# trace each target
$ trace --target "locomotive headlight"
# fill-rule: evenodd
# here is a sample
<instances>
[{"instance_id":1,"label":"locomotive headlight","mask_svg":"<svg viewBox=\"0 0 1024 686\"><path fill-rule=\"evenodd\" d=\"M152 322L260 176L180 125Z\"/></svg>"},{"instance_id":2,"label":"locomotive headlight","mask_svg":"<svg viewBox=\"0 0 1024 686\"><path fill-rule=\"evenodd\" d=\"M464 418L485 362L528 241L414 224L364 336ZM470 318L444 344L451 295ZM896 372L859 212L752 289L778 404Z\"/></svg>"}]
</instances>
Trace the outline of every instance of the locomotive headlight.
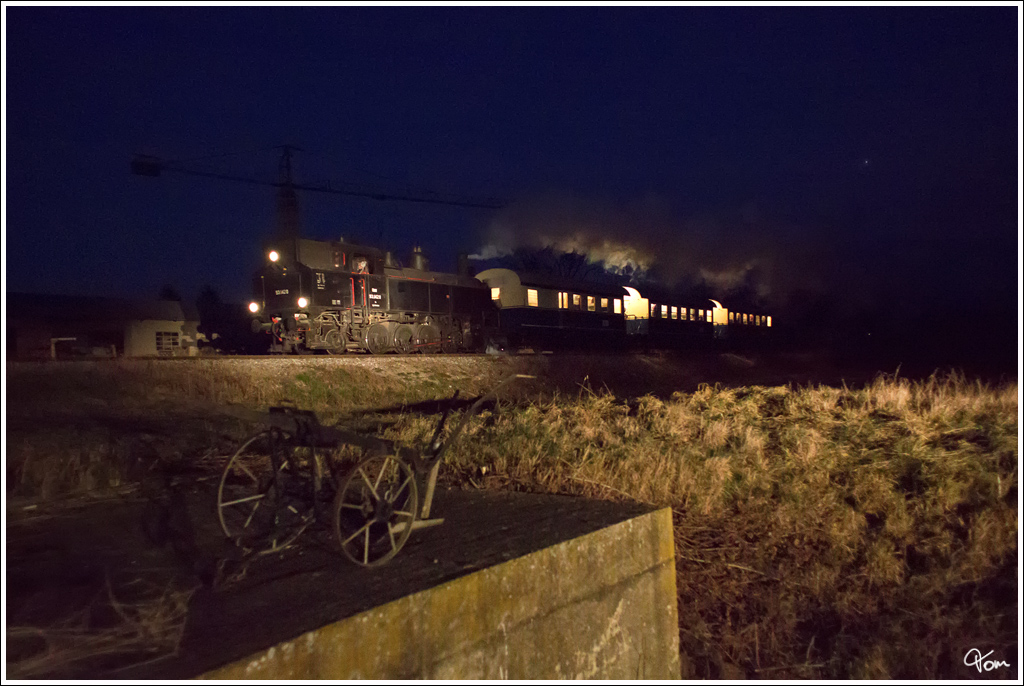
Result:
<instances>
[{"instance_id":1,"label":"locomotive headlight","mask_svg":"<svg viewBox=\"0 0 1024 686\"><path fill-rule=\"evenodd\" d=\"M256 302L250 302L248 306L249 311L254 314L258 312L260 308L259 304Z\"/></svg>"},{"instance_id":2,"label":"locomotive headlight","mask_svg":"<svg viewBox=\"0 0 1024 686\"><path fill-rule=\"evenodd\" d=\"M275 250L271 250L268 254L269 261L276 263L280 257L279 253Z\"/></svg>"},{"instance_id":3,"label":"locomotive headlight","mask_svg":"<svg viewBox=\"0 0 1024 686\"><path fill-rule=\"evenodd\" d=\"M297 302L299 307L302 308L306 308L308 304L308 300L304 297L300 297Z\"/></svg>"}]
</instances>

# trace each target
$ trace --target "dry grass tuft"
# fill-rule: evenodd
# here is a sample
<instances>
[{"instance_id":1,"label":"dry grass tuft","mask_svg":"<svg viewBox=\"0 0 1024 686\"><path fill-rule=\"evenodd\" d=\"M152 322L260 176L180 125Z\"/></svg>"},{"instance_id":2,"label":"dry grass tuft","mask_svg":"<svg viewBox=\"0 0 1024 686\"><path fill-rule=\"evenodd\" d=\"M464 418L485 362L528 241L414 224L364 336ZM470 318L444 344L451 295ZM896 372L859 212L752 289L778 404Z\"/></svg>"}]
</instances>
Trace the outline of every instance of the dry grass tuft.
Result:
<instances>
[{"instance_id":1,"label":"dry grass tuft","mask_svg":"<svg viewBox=\"0 0 1024 686\"><path fill-rule=\"evenodd\" d=\"M120 669L176 654L183 635L190 600L195 589L182 590L169 585L158 596L132 603L119 602L108 587L108 618L96 627L94 608L87 608L56 625L47 627L19 626L7 627L7 673L10 678L25 679L48 677L78 678L96 668L116 663Z\"/></svg>"}]
</instances>

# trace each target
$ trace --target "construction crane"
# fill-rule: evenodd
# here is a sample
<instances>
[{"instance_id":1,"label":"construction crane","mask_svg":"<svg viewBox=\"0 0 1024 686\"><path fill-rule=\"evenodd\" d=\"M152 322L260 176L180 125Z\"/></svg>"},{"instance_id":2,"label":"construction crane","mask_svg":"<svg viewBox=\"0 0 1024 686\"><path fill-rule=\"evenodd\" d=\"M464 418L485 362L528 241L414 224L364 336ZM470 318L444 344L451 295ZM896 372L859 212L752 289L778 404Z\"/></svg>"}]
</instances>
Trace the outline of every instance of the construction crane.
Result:
<instances>
[{"instance_id":1,"label":"construction crane","mask_svg":"<svg viewBox=\"0 0 1024 686\"><path fill-rule=\"evenodd\" d=\"M494 198L478 199L453 197L431 192L423 192L419 194L399 194L373 189L369 189L353 184L344 183L339 187L332 186L330 182L320 185L296 184L292 177L292 156L295 151L302 151L297 146L283 145L280 166L281 178L277 181L266 181L253 178L190 168L184 163L165 160L151 155L136 155L131 164L132 173L143 176L158 177L165 171L275 187L369 198L381 201L401 201L449 205L473 208L500 209L506 206L505 202Z\"/></svg>"},{"instance_id":2,"label":"construction crane","mask_svg":"<svg viewBox=\"0 0 1024 686\"><path fill-rule=\"evenodd\" d=\"M491 198L479 199L448 196L428 191L417 193L400 194L344 183L337 187L328 182L322 185L295 184L292 172L292 161L293 153L302 149L292 145L275 146L282 150L278 181L267 181L254 178L192 168L185 162L165 160L151 155L136 154L131 163L131 172L138 176L159 177L164 171L274 187L278 188L278 235L287 238L298 238L300 234L296 191L309 191L368 198L380 201L395 201L446 205L471 208L492 209L501 209L506 206L506 202Z\"/></svg>"}]
</instances>

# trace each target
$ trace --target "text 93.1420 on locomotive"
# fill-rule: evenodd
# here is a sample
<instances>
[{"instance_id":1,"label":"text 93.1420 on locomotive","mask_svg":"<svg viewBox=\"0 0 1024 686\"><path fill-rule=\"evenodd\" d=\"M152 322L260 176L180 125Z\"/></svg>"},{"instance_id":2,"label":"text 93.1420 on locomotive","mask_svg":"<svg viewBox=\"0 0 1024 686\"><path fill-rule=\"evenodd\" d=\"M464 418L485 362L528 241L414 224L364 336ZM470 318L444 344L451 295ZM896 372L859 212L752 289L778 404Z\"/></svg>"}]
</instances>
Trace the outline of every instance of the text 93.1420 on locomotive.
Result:
<instances>
[{"instance_id":1,"label":"text 93.1420 on locomotive","mask_svg":"<svg viewBox=\"0 0 1024 686\"><path fill-rule=\"evenodd\" d=\"M420 248L413 249L409 267L404 268L380 249L341 242L298 239L281 239L266 248L266 264L254 275L254 300L249 304L254 330L272 334L271 353L292 353L365 351L374 354L480 351L492 341L508 341L511 345L547 348L584 347L607 350L635 347L687 347L765 341L772 327L772 316L758 313L730 311L714 300L695 303L677 302L668 294L654 302L632 287L584 282L514 272L508 269L489 269L471 277L466 262L460 259L459 275L431 271Z\"/></svg>"}]
</instances>

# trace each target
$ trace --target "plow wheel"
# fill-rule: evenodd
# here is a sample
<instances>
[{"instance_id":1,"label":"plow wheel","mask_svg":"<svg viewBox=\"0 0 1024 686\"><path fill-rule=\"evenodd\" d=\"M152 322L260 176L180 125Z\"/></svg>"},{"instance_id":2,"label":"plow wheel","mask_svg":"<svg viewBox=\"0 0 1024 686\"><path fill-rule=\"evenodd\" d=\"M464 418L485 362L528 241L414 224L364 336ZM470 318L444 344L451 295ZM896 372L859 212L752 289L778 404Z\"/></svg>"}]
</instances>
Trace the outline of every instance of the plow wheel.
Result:
<instances>
[{"instance_id":1,"label":"plow wheel","mask_svg":"<svg viewBox=\"0 0 1024 686\"><path fill-rule=\"evenodd\" d=\"M397 327L394 334L393 344L395 349L398 353L403 355L410 354L415 351L414 334L412 327L406 324L402 324Z\"/></svg>"},{"instance_id":2,"label":"plow wheel","mask_svg":"<svg viewBox=\"0 0 1024 686\"><path fill-rule=\"evenodd\" d=\"M377 355L385 353L390 347L390 341L391 337L387 328L384 324L376 323L369 327L364 336L364 343L367 350L371 353Z\"/></svg>"},{"instance_id":3,"label":"plow wheel","mask_svg":"<svg viewBox=\"0 0 1024 686\"><path fill-rule=\"evenodd\" d=\"M334 500L333 520L336 537L343 553L356 564L371 567L384 564L397 554L409 537L419 504L418 492L413 472L409 465L395 456L378 454L364 459L355 466L342 483Z\"/></svg>"},{"instance_id":4,"label":"plow wheel","mask_svg":"<svg viewBox=\"0 0 1024 686\"><path fill-rule=\"evenodd\" d=\"M229 460L222 475L217 494L217 508L219 521L225 536L244 549L260 553L276 552L291 544L315 519L314 505L322 482L322 464L311 448L291 446L288 435L276 430L260 432L245 442Z\"/></svg>"}]
</instances>

